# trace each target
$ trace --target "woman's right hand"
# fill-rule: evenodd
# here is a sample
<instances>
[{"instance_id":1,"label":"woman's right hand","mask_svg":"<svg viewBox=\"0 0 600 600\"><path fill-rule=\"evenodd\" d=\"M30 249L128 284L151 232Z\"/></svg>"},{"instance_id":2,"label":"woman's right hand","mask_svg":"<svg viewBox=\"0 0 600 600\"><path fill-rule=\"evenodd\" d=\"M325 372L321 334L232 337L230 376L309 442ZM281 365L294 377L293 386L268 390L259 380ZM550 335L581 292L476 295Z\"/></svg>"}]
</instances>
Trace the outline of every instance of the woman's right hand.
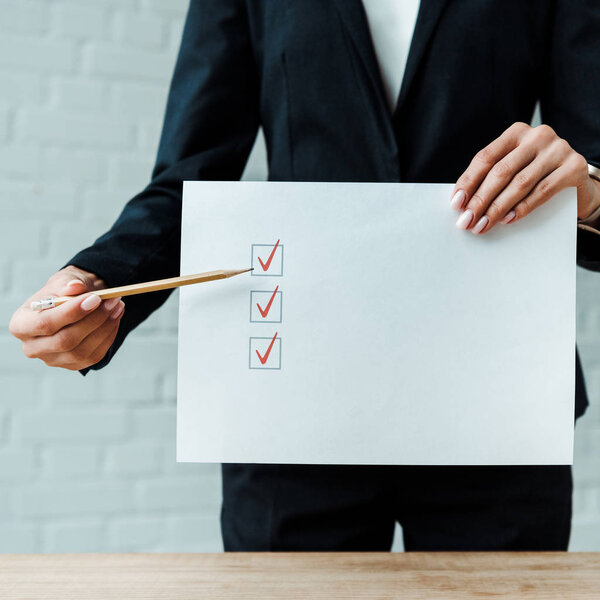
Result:
<instances>
[{"instance_id":1,"label":"woman's right hand","mask_svg":"<svg viewBox=\"0 0 600 600\"><path fill-rule=\"evenodd\" d=\"M51 276L43 288L37 292L15 311L9 325L9 332L21 341L24 354L30 358L39 358L48 365L73 370L80 370L101 361L116 337L125 306L119 297L102 301L93 291L105 288L104 281L95 275L72 266L68 266ZM57 307L37 312L32 310L30 306L32 301L51 296L77 296Z\"/></svg>"}]
</instances>

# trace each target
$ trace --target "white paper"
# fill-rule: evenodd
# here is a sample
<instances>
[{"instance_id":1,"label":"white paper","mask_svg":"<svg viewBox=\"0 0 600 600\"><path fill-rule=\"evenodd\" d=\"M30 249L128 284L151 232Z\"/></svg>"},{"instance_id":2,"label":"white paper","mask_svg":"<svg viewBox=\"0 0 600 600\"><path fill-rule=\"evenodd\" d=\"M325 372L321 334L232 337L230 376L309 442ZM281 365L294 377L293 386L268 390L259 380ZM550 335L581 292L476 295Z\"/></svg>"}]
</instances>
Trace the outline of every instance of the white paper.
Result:
<instances>
[{"instance_id":1,"label":"white paper","mask_svg":"<svg viewBox=\"0 0 600 600\"><path fill-rule=\"evenodd\" d=\"M523 220L479 236L455 228L457 213L449 208L450 185L250 182L185 182L184 193L181 274L220 269L255 268L254 273L180 289L177 456L179 461L285 463L396 464L570 464L572 460L574 405L576 224L575 190L565 190Z\"/></svg>"}]
</instances>

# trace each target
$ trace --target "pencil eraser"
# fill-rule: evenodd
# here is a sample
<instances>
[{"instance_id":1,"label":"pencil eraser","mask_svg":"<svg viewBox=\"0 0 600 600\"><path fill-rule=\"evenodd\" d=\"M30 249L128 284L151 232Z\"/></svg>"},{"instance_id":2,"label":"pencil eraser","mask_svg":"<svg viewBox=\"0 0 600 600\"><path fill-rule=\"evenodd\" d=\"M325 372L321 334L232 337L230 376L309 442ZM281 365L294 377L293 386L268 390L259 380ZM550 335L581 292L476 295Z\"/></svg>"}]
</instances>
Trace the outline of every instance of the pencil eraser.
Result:
<instances>
[{"instance_id":1,"label":"pencil eraser","mask_svg":"<svg viewBox=\"0 0 600 600\"><path fill-rule=\"evenodd\" d=\"M30 306L33 311L41 311L50 308L54 307L54 298L46 298L41 300L31 302Z\"/></svg>"}]
</instances>

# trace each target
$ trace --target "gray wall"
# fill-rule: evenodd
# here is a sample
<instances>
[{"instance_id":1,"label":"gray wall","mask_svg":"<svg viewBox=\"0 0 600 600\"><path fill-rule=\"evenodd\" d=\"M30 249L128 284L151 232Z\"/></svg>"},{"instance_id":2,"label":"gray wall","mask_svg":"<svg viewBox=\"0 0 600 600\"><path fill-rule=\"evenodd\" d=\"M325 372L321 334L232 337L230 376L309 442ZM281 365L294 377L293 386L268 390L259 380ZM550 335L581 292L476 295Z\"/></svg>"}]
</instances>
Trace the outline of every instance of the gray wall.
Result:
<instances>
[{"instance_id":1,"label":"gray wall","mask_svg":"<svg viewBox=\"0 0 600 600\"><path fill-rule=\"evenodd\" d=\"M186 2L179 0L0 0L0 217L3 222L0 261L0 321L7 323L12 313L66 259L110 226L125 201L147 183L155 152L168 84L180 35ZM5 328L0 334L0 551L12 552L221 550L218 522L220 487L218 467L175 463L175 410L177 294L131 336L109 368L84 378L78 374L47 368L40 362L25 359ZM575 518L572 549L600 549L600 413L597 400L600 389L600 277L581 272L578 282L579 339L594 407L577 428ZM245 174L252 179L265 178L264 149L260 143Z\"/></svg>"}]
</instances>

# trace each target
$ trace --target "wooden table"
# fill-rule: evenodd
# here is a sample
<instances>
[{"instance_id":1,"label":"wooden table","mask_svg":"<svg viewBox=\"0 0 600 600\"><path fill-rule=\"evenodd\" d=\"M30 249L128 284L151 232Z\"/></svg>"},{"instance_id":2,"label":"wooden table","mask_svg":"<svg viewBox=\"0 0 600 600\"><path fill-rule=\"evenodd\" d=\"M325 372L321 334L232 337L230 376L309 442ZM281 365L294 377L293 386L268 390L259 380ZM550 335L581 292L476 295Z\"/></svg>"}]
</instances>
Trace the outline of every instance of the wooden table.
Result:
<instances>
[{"instance_id":1,"label":"wooden table","mask_svg":"<svg viewBox=\"0 0 600 600\"><path fill-rule=\"evenodd\" d=\"M262 599L278 598L293 599L324 598L372 599L376 598L431 599L510 598L516 600L523 598L558 599L600 599L600 553L300 553L230 554L93 554L71 555L0 555L0 596L1 600L68 599L128 600L135 599L192 600L257 598Z\"/></svg>"}]
</instances>

